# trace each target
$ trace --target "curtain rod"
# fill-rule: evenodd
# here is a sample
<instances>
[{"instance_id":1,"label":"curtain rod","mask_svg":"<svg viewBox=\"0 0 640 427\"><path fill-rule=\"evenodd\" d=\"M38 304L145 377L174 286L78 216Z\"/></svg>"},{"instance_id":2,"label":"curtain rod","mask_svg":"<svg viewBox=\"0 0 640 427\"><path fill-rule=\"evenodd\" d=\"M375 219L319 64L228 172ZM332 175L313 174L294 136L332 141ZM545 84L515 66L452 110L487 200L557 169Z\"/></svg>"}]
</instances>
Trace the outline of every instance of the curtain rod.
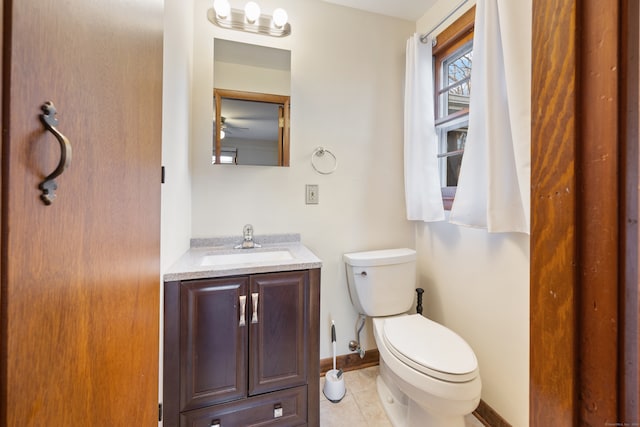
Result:
<instances>
[{"instance_id":1,"label":"curtain rod","mask_svg":"<svg viewBox=\"0 0 640 427\"><path fill-rule=\"evenodd\" d=\"M458 11L464 4L468 2L468 0L462 0L458 5L429 31L420 36L420 41L425 44L428 38L428 37L446 21ZM434 47L438 41L434 38L432 43Z\"/></svg>"}]
</instances>

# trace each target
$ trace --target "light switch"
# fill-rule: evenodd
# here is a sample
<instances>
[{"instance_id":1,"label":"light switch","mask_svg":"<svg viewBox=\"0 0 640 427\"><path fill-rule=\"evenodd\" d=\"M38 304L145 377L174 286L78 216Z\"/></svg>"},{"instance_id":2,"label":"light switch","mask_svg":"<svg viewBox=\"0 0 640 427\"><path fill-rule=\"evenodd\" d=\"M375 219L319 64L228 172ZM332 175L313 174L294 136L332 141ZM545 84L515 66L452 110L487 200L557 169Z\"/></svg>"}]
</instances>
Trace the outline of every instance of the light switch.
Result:
<instances>
[{"instance_id":1,"label":"light switch","mask_svg":"<svg viewBox=\"0 0 640 427\"><path fill-rule=\"evenodd\" d=\"M319 192L318 185L306 185L306 204L318 204L319 202Z\"/></svg>"}]
</instances>

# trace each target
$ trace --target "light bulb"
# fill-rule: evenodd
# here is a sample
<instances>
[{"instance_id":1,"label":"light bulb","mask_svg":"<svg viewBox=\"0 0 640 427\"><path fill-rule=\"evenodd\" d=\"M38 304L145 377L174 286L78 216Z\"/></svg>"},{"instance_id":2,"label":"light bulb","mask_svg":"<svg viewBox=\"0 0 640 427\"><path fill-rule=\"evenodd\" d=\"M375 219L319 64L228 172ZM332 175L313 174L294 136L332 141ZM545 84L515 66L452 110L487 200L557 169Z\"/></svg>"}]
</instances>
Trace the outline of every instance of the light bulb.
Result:
<instances>
[{"instance_id":1,"label":"light bulb","mask_svg":"<svg viewBox=\"0 0 640 427\"><path fill-rule=\"evenodd\" d=\"M283 9L282 8L278 8L274 10L273 15L273 21L274 25L278 28L282 28L286 24L288 20L288 16L287 12Z\"/></svg>"},{"instance_id":2,"label":"light bulb","mask_svg":"<svg viewBox=\"0 0 640 427\"><path fill-rule=\"evenodd\" d=\"M225 134L224 130L221 129L220 132L220 139L224 139L226 134Z\"/></svg>"},{"instance_id":3,"label":"light bulb","mask_svg":"<svg viewBox=\"0 0 640 427\"><path fill-rule=\"evenodd\" d=\"M256 2L250 1L245 5L245 16L247 21L252 24L256 22L256 20L260 17L260 13L261 13L259 5Z\"/></svg>"},{"instance_id":4,"label":"light bulb","mask_svg":"<svg viewBox=\"0 0 640 427\"><path fill-rule=\"evenodd\" d=\"M215 11L218 18L224 19L228 17L230 12L230 5L228 1L226 0L214 0L214 2L213 6Z\"/></svg>"}]
</instances>

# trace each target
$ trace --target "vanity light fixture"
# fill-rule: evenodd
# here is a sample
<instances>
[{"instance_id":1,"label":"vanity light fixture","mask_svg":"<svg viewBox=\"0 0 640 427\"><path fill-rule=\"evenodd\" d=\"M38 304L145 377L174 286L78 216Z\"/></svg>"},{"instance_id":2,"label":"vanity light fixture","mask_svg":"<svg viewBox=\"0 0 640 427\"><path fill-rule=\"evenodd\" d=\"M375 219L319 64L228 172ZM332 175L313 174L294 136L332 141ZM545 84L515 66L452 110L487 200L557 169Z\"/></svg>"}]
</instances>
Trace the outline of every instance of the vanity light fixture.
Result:
<instances>
[{"instance_id":1,"label":"vanity light fixture","mask_svg":"<svg viewBox=\"0 0 640 427\"><path fill-rule=\"evenodd\" d=\"M245 12L245 17L246 21L250 24L255 24L256 20L260 17L261 13L260 7L255 1L250 1L246 3L244 10Z\"/></svg>"},{"instance_id":2,"label":"vanity light fixture","mask_svg":"<svg viewBox=\"0 0 640 427\"><path fill-rule=\"evenodd\" d=\"M231 8L228 0L214 0L213 5L213 9L208 10L208 19L214 24L222 28L232 29L277 37L282 37L290 35L291 31L291 27L288 21L288 14L284 9L280 8L275 9L272 16L266 14L262 14L260 7L256 2L250 1L245 5L244 10L235 9Z\"/></svg>"},{"instance_id":3,"label":"vanity light fixture","mask_svg":"<svg viewBox=\"0 0 640 427\"><path fill-rule=\"evenodd\" d=\"M225 19L229 16L230 12L230 5L228 1L226 0L214 0L214 9L216 13L217 16L221 19Z\"/></svg>"},{"instance_id":4,"label":"vanity light fixture","mask_svg":"<svg viewBox=\"0 0 640 427\"><path fill-rule=\"evenodd\" d=\"M276 28L283 28L286 24L288 20L288 16L287 12L283 9L282 8L278 8L274 10L273 15L273 23Z\"/></svg>"}]
</instances>

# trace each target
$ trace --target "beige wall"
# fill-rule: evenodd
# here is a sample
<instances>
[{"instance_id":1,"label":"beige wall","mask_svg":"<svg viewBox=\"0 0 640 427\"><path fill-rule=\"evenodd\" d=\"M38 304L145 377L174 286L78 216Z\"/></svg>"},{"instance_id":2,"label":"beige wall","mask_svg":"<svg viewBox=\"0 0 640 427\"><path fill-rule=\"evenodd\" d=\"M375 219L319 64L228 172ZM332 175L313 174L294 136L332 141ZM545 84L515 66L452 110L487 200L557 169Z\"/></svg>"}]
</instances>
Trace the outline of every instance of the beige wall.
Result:
<instances>
[{"instance_id":1,"label":"beige wall","mask_svg":"<svg viewBox=\"0 0 640 427\"><path fill-rule=\"evenodd\" d=\"M189 240L191 236L191 187L189 157L189 145L191 129L191 96L193 37L192 25L193 7L190 3L182 0L165 0L165 22L163 72L163 139L162 160L166 173L166 182L162 186L161 268L163 272L183 253L189 248Z\"/></svg>"},{"instance_id":2,"label":"beige wall","mask_svg":"<svg viewBox=\"0 0 640 427\"><path fill-rule=\"evenodd\" d=\"M522 234L489 234L482 230L461 227L443 222L428 224L422 224L417 227L417 248L419 260L419 285L425 289L425 314L432 319L454 330L470 344L478 358L483 385L482 399L514 426L523 427L528 426L529 343L529 237Z\"/></svg>"}]
</instances>

